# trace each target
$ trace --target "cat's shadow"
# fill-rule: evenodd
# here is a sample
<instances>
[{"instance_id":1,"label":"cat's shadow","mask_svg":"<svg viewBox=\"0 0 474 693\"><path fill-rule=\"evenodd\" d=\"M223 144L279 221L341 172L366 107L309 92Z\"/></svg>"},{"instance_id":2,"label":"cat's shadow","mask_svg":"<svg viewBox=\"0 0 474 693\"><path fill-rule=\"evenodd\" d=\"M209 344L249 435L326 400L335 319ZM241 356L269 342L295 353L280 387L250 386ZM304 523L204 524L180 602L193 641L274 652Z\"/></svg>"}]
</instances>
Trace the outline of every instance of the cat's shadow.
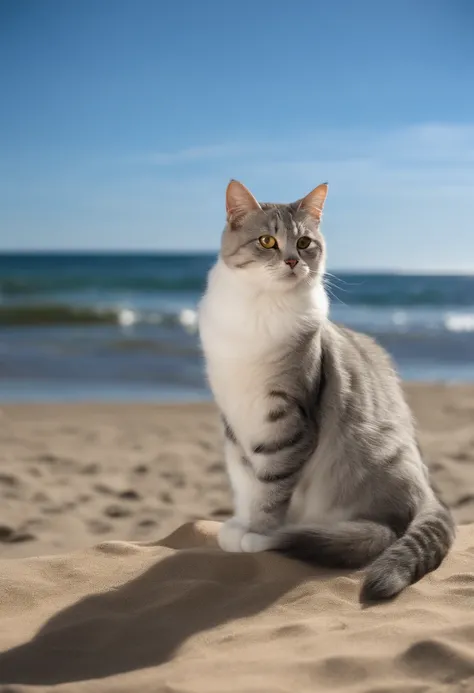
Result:
<instances>
[{"instance_id":1,"label":"cat's shadow","mask_svg":"<svg viewBox=\"0 0 474 693\"><path fill-rule=\"evenodd\" d=\"M161 560L137 578L113 590L100 594L91 594L53 616L29 642L0 654L0 684L50 685L106 677L158 665L170 660L178 648L191 636L227 622L253 615L263 610L309 576L304 569L289 569L288 560L275 554L226 554L213 547L202 547L179 552ZM315 582L328 573L312 570L310 579ZM265 573L266 579L260 582Z\"/></svg>"}]
</instances>

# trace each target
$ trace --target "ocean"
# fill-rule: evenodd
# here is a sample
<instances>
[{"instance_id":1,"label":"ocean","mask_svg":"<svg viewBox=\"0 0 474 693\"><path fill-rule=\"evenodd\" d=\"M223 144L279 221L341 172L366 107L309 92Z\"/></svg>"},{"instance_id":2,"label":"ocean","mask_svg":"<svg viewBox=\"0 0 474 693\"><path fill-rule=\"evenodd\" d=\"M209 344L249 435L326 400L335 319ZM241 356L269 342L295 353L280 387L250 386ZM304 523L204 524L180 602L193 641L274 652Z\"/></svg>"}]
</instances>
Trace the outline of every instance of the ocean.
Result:
<instances>
[{"instance_id":1,"label":"ocean","mask_svg":"<svg viewBox=\"0 0 474 693\"><path fill-rule=\"evenodd\" d=\"M216 257L212 255L134 254L45 254L0 254L0 401L134 400L151 401L175 401L208 399L210 394L206 384L196 327L196 307L205 285L206 274ZM457 382L474 380L474 276L459 276L345 273L335 272L327 277L332 319L373 335L392 354L403 378L408 380Z\"/></svg>"}]
</instances>

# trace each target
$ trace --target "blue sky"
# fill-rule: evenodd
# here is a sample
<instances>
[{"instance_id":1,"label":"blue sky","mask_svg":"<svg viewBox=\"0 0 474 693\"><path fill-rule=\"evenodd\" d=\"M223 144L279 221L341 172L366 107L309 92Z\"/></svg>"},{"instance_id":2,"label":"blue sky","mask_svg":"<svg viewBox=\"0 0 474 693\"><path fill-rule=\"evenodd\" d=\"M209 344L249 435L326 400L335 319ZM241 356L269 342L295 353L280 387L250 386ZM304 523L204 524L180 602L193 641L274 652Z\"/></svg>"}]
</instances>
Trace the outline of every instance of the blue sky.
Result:
<instances>
[{"instance_id":1,"label":"blue sky","mask_svg":"<svg viewBox=\"0 0 474 693\"><path fill-rule=\"evenodd\" d=\"M402 0L396 3L368 1L260 0L237 2L165 0L0 0L0 249L208 250L217 248L224 219L224 190L230 177L241 179L261 201L291 201L327 179L330 186L324 223L331 267L474 271L474 41L474 5L467 0Z\"/></svg>"}]
</instances>

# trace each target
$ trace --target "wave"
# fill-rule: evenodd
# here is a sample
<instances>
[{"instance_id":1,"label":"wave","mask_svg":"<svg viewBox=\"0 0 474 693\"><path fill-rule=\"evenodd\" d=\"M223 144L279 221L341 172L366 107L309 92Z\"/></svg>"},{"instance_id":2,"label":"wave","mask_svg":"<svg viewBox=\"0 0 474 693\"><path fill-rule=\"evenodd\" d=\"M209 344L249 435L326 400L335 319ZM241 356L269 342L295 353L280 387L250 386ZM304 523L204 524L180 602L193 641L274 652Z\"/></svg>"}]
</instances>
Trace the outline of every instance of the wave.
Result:
<instances>
[{"instance_id":1,"label":"wave","mask_svg":"<svg viewBox=\"0 0 474 693\"><path fill-rule=\"evenodd\" d=\"M418 309L418 307L381 310L377 308L366 310L359 308L345 306L343 310L337 305L331 312L332 319L356 330L380 336L396 336L427 337L434 340L443 333L474 333L474 312L435 310Z\"/></svg>"},{"instance_id":2,"label":"wave","mask_svg":"<svg viewBox=\"0 0 474 693\"><path fill-rule=\"evenodd\" d=\"M175 313L147 311L140 311L130 308L116 307L89 307L58 304L39 304L37 305L0 305L0 326L66 326L81 325L85 326L104 325L116 325L126 328L138 324L174 326L180 326L191 333L197 330L197 314L195 310L188 308L182 309Z\"/></svg>"},{"instance_id":3,"label":"wave","mask_svg":"<svg viewBox=\"0 0 474 693\"><path fill-rule=\"evenodd\" d=\"M391 323L398 332L408 332L415 333L423 332L430 333L444 331L456 333L467 332L474 332L474 313L458 312L441 312L437 315L431 314L420 320L419 314L410 314L410 311L404 310L394 310L389 317Z\"/></svg>"},{"instance_id":4,"label":"wave","mask_svg":"<svg viewBox=\"0 0 474 693\"><path fill-rule=\"evenodd\" d=\"M444 324L447 330L451 332L474 332L474 313L449 313L444 316Z\"/></svg>"},{"instance_id":5,"label":"wave","mask_svg":"<svg viewBox=\"0 0 474 693\"><path fill-rule=\"evenodd\" d=\"M336 289L332 289L336 297L341 300L350 305L357 305L369 307L387 307L400 308L423 307L451 307L454 305L465 307L474 307L474 296L458 295L454 297L450 294L445 294L441 292L427 290L418 292L403 291L386 294L359 293L350 295L346 293L340 294Z\"/></svg>"},{"instance_id":6,"label":"wave","mask_svg":"<svg viewBox=\"0 0 474 693\"><path fill-rule=\"evenodd\" d=\"M87 278L70 278L66 277L44 278L18 278L0 279L0 295L12 298L16 297L53 294L86 291L120 291L143 292L185 292L194 291L203 292L205 285L205 279L201 276L191 276L182 278L166 278L128 277L98 278L94 280Z\"/></svg>"},{"instance_id":7,"label":"wave","mask_svg":"<svg viewBox=\"0 0 474 693\"><path fill-rule=\"evenodd\" d=\"M140 325L159 326L166 328L179 328L191 334L197 332L197 311L190 307L175 309L148 310L120 305L86 306L57 303L46 304L0 304L0 327L52 326L116 326L125 329ZM383 310L376 308L368 311L348 306L334 306L332 312L333 319L357 330L380 335L396 335L405 334L434 336L441 333L474 333L474 311L436 311L420 312L416 309L402 308Z\"/></svg>"}]
</instances>

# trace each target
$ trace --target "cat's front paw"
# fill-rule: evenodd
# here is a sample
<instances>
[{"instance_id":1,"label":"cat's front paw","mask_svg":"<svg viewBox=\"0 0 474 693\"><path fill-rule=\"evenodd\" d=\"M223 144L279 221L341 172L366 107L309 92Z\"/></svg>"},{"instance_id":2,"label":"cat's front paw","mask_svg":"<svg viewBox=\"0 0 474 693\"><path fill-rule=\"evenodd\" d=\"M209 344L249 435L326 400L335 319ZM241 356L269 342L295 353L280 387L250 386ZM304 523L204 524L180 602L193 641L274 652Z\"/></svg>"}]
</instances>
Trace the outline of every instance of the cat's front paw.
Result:
<instances>
[{"instance_id":1,"label":"cat's front paw","mask_svg":"<svg viewBox=\"0 0 474 693\"><path fill-rule=\"evenodd\" d=\"M253 532L248 532L242 537L241 544L241 550L244 552L261 552L270 550L276 546L276 542L274 537Z\"/></svg>"},{"instance_id":2,"label":"cat's front paw","mask_svg":"<svg viewBox=\"0 0 474 693\"><path fill-rule=\"evenodd\" d=\"M243 550L241 546L242 539L249 529L236 518L233 517L226 521L220 528L218 534L218 543L221 549L228 552L240 552Z\"/></svg>"}]
</instances>

